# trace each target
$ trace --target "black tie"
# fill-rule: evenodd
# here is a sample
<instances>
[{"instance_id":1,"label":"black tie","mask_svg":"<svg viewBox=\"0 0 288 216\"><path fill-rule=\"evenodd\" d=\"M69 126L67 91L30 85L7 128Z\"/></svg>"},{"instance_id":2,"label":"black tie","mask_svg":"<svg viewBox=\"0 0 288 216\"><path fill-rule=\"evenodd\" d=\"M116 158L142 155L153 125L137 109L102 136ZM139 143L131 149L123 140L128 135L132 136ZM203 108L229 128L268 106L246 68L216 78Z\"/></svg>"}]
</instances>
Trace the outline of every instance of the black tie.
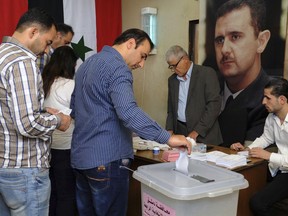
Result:
<instances>
[{"instance_id":1,"label":"black tie","mask_svg":"<svg viewBox=\"0 0 288 216\"><path fill-rule=\"evenodd\" d=\"M233 99L233 95L230 95L227 99L225 104L225 108L223 109L226 109L229 104Z\"/></svg>"}]
</instances>

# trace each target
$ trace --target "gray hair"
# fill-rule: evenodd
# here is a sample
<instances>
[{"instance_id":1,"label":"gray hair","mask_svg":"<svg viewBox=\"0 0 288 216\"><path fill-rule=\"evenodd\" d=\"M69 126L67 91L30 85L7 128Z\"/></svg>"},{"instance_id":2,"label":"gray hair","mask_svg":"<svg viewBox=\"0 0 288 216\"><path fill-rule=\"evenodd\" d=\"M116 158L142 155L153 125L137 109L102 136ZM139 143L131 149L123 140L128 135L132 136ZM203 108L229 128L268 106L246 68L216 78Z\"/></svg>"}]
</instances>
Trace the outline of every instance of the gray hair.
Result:
<instances>
[{"instance_id":1,"label":"gray hair","mask_svg":"<svg viewBox=\"0 0 288 216\"><path fill-rule=\"evenodd\" d=\"M179 45L175 45L171 47L170 47L166 53L166 60L167 62L171 60L171 58L175 58L175 56L178 60L179 59L184 56L188 56L187 52L180 46Z\"/></svg>"}]
</instances>

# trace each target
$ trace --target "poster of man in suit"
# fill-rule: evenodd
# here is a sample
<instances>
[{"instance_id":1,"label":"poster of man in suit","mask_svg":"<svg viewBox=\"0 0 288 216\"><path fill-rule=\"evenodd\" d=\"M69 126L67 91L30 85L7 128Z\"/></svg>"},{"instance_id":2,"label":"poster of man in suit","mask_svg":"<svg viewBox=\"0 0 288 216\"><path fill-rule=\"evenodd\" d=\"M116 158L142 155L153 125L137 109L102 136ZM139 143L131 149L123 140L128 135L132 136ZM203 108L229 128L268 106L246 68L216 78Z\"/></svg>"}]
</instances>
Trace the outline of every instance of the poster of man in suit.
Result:
<instances>
[{"instance_id":1,"label":"poster of man in suit","mask_svg":"<svg viewBox=\"0 0 288 216\"><path fill-rule=\"evenodd\" d=\"M283 72L285 67L285 46L286 36L287 18L287 14L288 0L279 0L275 1L269 0L264 0L266 4L266 28L271 32L271 36L265 50L262 54L261 59L262 65L268 75L277 76L283 76ZM198 47L198 63L203 65L212 66L216 70L218 70L217 64L215 58L214 39L216 16L216 12L219 7L228 0L204 0L200 2L199 36Z\"/></svg>"}]
</instances>

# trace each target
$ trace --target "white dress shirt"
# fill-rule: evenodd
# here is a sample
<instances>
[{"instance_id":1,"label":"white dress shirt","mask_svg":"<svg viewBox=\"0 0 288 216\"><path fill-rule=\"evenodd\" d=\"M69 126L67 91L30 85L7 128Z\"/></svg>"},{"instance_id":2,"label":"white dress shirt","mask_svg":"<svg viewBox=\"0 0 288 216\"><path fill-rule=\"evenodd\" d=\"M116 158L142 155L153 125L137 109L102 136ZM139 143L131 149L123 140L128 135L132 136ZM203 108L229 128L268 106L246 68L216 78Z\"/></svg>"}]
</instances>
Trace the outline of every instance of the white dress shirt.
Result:
<instances>
[{"instance_id":1,"label":"white dress shirt","mask_svg":"<svg viewBox=\"0 0 288 216\"><path fill-rule=\"evenodd\" d=\"M275 114L271 113L270 113L266 119L264 130L263 134L258 138L250 145L248 146L250 149L254 147L258 147L265 148L270 145L274 143L276 143L276 144L278 148L278 153L271 153L271 155L269 161L269 169L272 176L275 176L277 172L280 168L283 172L288 172L288 113L283 123L281 124L280 120Z\"/></svg>"},{"instance_id":2,"label":"white dress shirt","mask_svg":"<svg viewBox=\"0 0 288 216\"><path fill-rule=\"evenodd\" d=\"M71 111L69 108L70 107L71 95L74 89L75 83L75 81L71 79L67 79L62 77L58 77L60 78L55 79L50 89L50 92L46 99L45 98L44 105L46 107L51 107L59 110L64 113L64 114L69 115ZM70 125L68 129L64 132L56 129L53 133L52 136L52 143L51 148L54 149L70 149L71 147L71 143L72 135L74 128L74 120L72 120Z\"/></svg>"},{"instance_id":3,"label":"white dress shirt","mask_svg":"<svg viewBox=\"0 0 288 216\"><path fill-rule=\"evenodd\" d=\"M179 88L178 105L178 116L177 118L179 121L186 122L186 113L185 115L187 100L190 83L190 80L192 72L193 67L193 63L192 63L185 76L187 78L185 79L182 77L177 76L177 78L179 81Z\"/></svg>"}]
</instances>

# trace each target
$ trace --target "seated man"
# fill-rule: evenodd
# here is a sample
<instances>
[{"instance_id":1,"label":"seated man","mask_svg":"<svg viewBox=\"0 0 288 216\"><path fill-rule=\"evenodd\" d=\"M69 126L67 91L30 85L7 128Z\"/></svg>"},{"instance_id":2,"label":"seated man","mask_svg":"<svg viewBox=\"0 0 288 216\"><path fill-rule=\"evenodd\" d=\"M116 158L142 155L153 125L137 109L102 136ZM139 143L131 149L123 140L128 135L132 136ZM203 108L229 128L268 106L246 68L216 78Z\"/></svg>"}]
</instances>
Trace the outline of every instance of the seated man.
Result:
<instances>
[{"instance_id":1,"label":"seated man","mask_svg":"<svg viewBox=\"0 0 288 216\"><path fill-rule=\"evenodd\" d=\"M259 215L264 216L272 215L271 210L273 204L288 197L288 120L288 81L282 78L274 78L268 82L264 89L264 96L263 103L270 114L267 117L264 128L264 133L251 144L248 147L249 155L253 157L262 158L269 161L269 168L271 175L271 182L259 192L255 194L250 201L250 206L255 216ZM278 149L278 153L275 153L264 150L264 148L276 142ZM238 143L230 145L233 150L243 150L244 146Z\"/></svg>"}]
</instances>

